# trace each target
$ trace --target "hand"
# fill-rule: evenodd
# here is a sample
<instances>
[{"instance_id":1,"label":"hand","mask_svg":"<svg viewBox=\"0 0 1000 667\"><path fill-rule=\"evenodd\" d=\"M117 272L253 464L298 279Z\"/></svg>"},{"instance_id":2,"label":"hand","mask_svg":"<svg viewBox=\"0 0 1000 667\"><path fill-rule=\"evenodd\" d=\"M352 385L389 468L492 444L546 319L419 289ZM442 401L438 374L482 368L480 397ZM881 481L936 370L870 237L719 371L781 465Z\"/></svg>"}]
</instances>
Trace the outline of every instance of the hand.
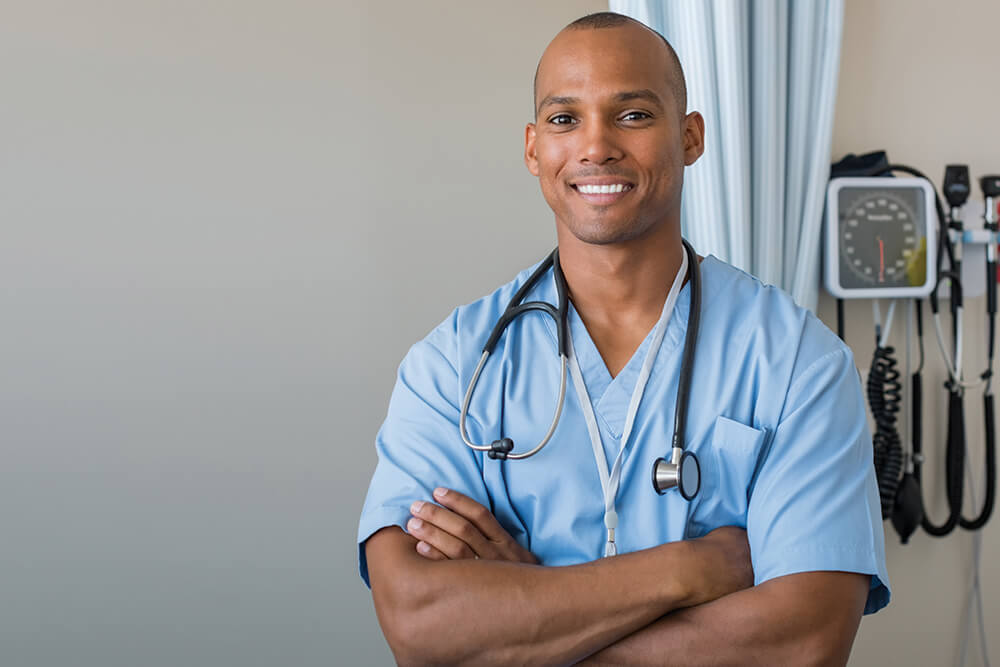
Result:
<instances>
[{"instance_id":1,"label":"hand","mask_svg":"<svg viewBox=\"0 0 1000 667\"><path fill-rule=\"evenodd\" d=\"M538 564L537 558L507 533L487 508L455 490L439 488L434 491L434 498L441 506L429 502L417 501L411 507L412 517L407 524L407 531L419 540L416 546L417 552L428 559L437 560L476 558Z\"/></svg>"},{"instance_id":2,"label":"hand","mask_svg":"<svg viewBox=\"0 0 1000 667\"><path fill-rule=\"evenodd\" d=\"M691 606L711 601L724 596L754 586L754 576L749 547L745 530L735 526L726 526L714 530L702 537L686 542L696 551L695 565L685 579L690 588L688 592L692 599Z\"/></svg>"}]
</instances>

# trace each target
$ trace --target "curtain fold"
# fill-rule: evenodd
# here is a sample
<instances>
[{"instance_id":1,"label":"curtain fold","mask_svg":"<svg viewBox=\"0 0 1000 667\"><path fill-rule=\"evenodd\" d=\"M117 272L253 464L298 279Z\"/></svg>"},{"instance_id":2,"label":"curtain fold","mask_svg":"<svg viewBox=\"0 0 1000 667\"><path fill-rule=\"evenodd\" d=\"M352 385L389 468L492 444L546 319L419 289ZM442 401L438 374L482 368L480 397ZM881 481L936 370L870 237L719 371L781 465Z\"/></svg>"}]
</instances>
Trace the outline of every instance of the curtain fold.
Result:
<instances>
[{"instance_id":1,"label":"curtain fold","mask_svg":"<svg viewBox=\"0 0 1000 667\"><path fill-rule=\"evenodd\" d=\"M683 232L700 252L709 252L789 292L798 304L814 310L818 296L822 217L828 176L843 20L843 0L749 0L610 0L610 10L636 18L665 36L677 50L687 77L689 110L701 111L706 123L706 153L686 172L682 217Z\"/></svg>"}]
</instances>

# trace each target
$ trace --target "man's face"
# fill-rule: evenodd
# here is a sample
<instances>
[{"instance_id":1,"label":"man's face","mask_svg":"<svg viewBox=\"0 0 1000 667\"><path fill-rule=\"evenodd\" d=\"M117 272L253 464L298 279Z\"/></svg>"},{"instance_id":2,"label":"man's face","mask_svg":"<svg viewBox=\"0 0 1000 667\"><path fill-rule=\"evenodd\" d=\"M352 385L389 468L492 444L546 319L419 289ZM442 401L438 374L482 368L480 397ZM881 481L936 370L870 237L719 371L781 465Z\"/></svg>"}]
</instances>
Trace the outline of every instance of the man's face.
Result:
<instances>
[{"instance_id":1,"label":"man's face","mask_svg":"<svg viewBox=\"0 0 1000 667\"><path fill-rule=\"evenodd\" d=\"M530 171L538 177L544 197L555 213L557 222L584 243L604 245L637 239L662 222L679 218L683 166L693 163L703 151L703 121L697 112L685 117L671 91L666 48L656 35L638 25L611 28L568 30L559 34L543 55L537 77L536 122L526 126L525 161Z\"/></svg>"}]
</instances>

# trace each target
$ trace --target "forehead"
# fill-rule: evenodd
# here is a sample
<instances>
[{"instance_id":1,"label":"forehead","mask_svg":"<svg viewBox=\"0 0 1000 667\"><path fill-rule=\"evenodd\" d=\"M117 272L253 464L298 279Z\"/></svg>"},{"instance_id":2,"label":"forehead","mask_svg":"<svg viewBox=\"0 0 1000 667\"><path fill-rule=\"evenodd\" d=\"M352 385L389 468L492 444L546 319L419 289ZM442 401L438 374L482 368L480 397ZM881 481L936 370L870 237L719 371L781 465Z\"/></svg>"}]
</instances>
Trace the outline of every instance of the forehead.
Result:
<instances>
[{"instance_id":1,"label":"forehead","mask_svg":"<svg viewBox=\"0 0 1000 667\"><path fill-rule=\"evenodd\" d=\"M665 44L651 31L639 25L627 25L612 28L563 30L548 46L539 63L537 82L537 101L551 95L580 97L610 95L625 90L649 89L659 93L665 102L670 97L668 57Z\"/></svg>"}]
</instances>

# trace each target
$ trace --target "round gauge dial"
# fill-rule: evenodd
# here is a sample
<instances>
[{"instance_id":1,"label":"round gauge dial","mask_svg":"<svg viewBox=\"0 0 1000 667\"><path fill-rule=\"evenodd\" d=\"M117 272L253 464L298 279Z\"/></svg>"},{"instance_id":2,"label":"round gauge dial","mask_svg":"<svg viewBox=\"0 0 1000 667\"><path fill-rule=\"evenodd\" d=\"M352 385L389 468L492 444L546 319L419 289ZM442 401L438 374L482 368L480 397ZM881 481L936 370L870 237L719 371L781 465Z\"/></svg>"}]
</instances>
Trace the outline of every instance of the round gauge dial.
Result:
<instances>
[{"instance_id":1,"label":"round gauge dial","mask_svg":"<svg viewBox=\"0 0 1000 667\"><path fill-rule=\"evenodd\" d=\"M865 193L840 210L840 250L844 263L859 280L872 286L904 286L913 284L908 275L908 269L920 255L923 234L916 215L911 206L903 199L890 192Z\"/></svg>"}]
</instances>

